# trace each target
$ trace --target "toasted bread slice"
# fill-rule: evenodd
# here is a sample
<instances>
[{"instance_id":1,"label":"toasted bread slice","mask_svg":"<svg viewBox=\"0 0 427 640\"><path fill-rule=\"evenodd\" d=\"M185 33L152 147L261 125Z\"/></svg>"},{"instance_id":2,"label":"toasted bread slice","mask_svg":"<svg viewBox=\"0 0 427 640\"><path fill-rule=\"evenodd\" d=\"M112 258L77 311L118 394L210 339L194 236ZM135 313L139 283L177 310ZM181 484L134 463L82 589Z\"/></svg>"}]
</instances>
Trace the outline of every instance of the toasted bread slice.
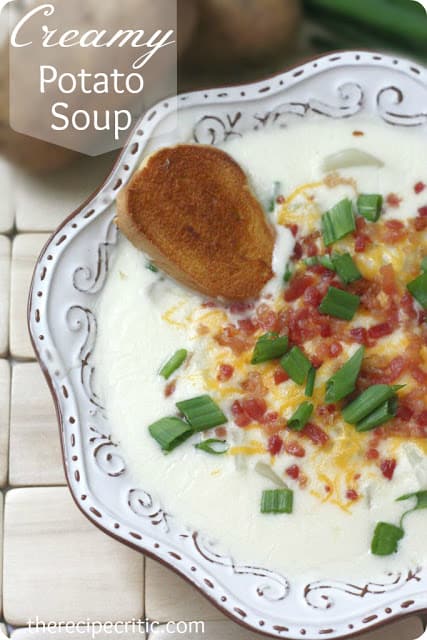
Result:
<instances>
[{"instance_id":1,"label":"toasted bread slice","mask_svg":"<svg viewBox=\"0 0 427 640\"><path fill-rule=\"evenodd\" d=\"M267 222L262 207L251 191L245 174L238 164L225 152L211 146L184 144L169 148L164 148L152 154L118 196L117 226L136 247L147 253L159 268L187 286L208 296L239 300L255 297L272 276L272 258L275 235L273 229Z\"/></svg>"}]
</instances>

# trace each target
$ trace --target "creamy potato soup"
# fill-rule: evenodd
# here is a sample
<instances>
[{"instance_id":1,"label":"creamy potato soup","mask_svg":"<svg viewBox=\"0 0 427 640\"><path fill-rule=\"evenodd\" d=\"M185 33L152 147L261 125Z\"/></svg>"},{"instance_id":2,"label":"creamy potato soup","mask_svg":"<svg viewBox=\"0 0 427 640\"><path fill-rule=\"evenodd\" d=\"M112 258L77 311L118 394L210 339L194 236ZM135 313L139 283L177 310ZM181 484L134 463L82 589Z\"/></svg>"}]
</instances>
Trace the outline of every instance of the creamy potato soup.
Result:
<instances>
[{"instance_id":1,"label":"creamy potato soup","mask_svg":"<svg viewBox=\"0 0 427 640\"><path fill-rule=\"evenodd\" d=\"M146 257L121 236L99 304L95 360L97 389L106 406L115 441L119 442L136 482L159 499L163 507L183 525L204 533L237 562L255 564L290 575L375 576L387 570L408 568L426 562L427 490L427 174L427 146L419 131L353 118L337 122L317 118L282 129L267 129L231 139L222 147L241 164L278 235L273 260L274 276L257 301L228 305L192 293L158 272Z\"/></svg>"}]
</instances>

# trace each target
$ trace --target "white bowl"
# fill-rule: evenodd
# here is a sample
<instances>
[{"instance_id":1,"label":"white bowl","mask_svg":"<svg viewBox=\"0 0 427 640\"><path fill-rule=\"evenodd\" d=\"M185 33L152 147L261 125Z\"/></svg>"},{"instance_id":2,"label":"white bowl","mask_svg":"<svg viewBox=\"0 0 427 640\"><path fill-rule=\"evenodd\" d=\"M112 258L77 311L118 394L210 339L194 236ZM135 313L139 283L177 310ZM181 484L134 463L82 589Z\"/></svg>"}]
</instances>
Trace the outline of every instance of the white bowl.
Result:
<instances>
[{"instance_id":1,"label":"white bowl","mask_svg":"<svg viewBox=\"0 0 427 640\"><path fill-rule=\"evenodd\" d=\"M418 126L424 135L427 116L427 70L408 61L368 52L343 52L319 58L262 82L192 93L156 105L142 118L108 179L94 196L62 224L45 247L36 265L29 302L29 325L34 347L54 397L58 416L67 481L78 507L97 526L118 540L161 561L183 575L216 605L238 622L260 632L283 638L332 638L343 637L427 608L427 568L412 568L405 573L388 575L381 584L356 584L325 579L310 583L292 581L265 567L236 566L232 558L219 556L211 545L196 532L189 531L140 486L136 487L119 446L110 439L110 423L101 402L92 389L93 366L91 358L96 337L96 303L106 279L118 235L113 222L116 192L127 182L145 154L160 146L191 140L197 143L216 144L249 130L285 125L289 118L316 113L321 118L348 118L363 113L397 126ZM179 132L173 128L174 110L177 105L181 113Z\"/></svg>"}]
</instances>

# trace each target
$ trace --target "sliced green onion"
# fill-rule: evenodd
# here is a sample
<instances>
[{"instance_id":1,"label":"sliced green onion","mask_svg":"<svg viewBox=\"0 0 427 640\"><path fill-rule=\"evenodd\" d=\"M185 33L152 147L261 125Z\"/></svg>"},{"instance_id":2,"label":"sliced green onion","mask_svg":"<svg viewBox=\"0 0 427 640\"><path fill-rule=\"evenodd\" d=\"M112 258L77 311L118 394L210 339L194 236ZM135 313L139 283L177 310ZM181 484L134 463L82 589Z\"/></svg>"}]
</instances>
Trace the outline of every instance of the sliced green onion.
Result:
<instances>
[{"instance_id":1,"label":"sliced green onion","mask_svg":"<svg viewBox=\"0 0 427 640\"><path fill-rule=\"evenodd\" d=\"M280 181L275 181L273 185L273 194L269 204L268 211L270 212L274 212L276 204L277 197L280 195L281 185Z\"/></svg>"},{"instance_id":2,"label":"sliced green onion","mask_svg":"<svg viewBox=\"0 0 427 640\"><path fill-rule=\"evenodd\" d=\"M427 270L427 256L425 257L424 257L421 263L421 268L422 272L426 272Z\"/></svg>"},{"instance_id":3,"label":"sliced green onion","mask_svg":"<svg viewBox=\"0 0 427 640\"><path fill-rule=\"evenodd\" d=\"M154 273L158 273L159 271L159 269L151 262L147 262L146 264L146 268Z\"/></svg>"},{"instance_id":4,"label":"sliced green onion","mask_svg":"<svg viewBox=\"0 0 427 640\"><path fill-rule=\"evenodd\" d=\"M334 254L332 257L332 262L336 272L342 281L346 284L353 282L361 278L362 275L353 260L353 259L349 253L345 253L343 254Z\"/></svg>"},{"instance_id":5,"label":"sliced green onion","mask_svg":"<svg viewBox=\"0 0 427 640\"><path fill-rule=\"evenodd\" d=\"M229 446L225 440L221 440L212 438L211 439L207 439L195 445L195 448L203 451L210 454L215 455L221 455L227 452L229 448Z\"/></svg>"},{"instance_id":6,"label":"sliced green onion","mask_svg":"<svg viewBox=\"0 0 427 640\"><path fill-rule=\"evenodd\" d=\"M362 194L358 197L357 204L358 213L366 219L372 222L376 222L380 216L383 203L383 199L381 195L375 194Z\"/></svg>"},{"instance_id":7,"label":"sliced green onion","mask_svg":"<svg viewBox=\"0 0 427 640\"><path fill-rule=\"evenodd\" d=\"M302 385L306 380L308 374L311 368L311 363L308 359L298 347L294 346L286 355L284 355L280 362L281 366L287 373L292 380L298 384Z\"/></svg>"},{"instance_id":8,"label":"sliced green onion","mask_svg":"<svg viewBox=\"0 0 427 640\"><path fill-rule=\"evenodd\" d=\"M376 428L386 423L395 417L397 409L397 399L394 397L382 404L365 418L356 424L356 431L361 432L366 432Z\"/></svg>"},{"instance_id":9,"label":"sliced green onion","mask_svg":"<svg viewBox=\"0 0 427 640\"><path fill-rule=\"evenodd\" d=\"M427 272L424 272L414 280L407 284L407 288L411 294L424 309L427 309Z\"/></svg>"},{"instance_id":10,"label":"sliced green onion","mask_svg":"<svg viewBox=\"0 0 427 640\"><path fill-rule=\"evenodd\" d=\"M251 360L251 364L259 364L274 359L279 358L285 354L288 349L288 336L280 336L276 333L271 333L271 332L263 335L258 339L254 349L253 355Z\"/></svg>"},{"instance_id":11,"label":"sliced green onion","mask_svg":"<svg viewBox=\"0 0 427 640\"><path fill-rule=\"evenodd\" d=\"M282 489L264 490L262 494L261 503L261 513L286 513L290 514L293 510L293 492L289 489L284 488Z\"/></svg>"},{"instance_id":12,"label":"sliced green onion","mask_svg":"<svg viewBox=\"0 0 427 640\"><path fill-rule=\"evenodd\" d=\"M379 522L376 526L371 545L371 550L372 554L380 556L387 556L397 552L399 542L404 536L404 532L402 528L386 522Z\"/></svg>"},{"instance_id":13,"label":"sliced green onion","mask_svg":"<svg viewBox=\"0 0 427 640\"><path fill-rule=\"evenodd\" d=\"M359 306L360 302L359 296L347 292L332 286L330 286L319 307L319 311L323 314L330 315L345 320L352 320Z\"/></svg>"},{"instance_id":14,"label":"sliced green onion","mask_svg":"<svg viewBox=\"0 0 427 640\"><path fill-rule=\"evenodd\" d=\"M283 277L284 282L288 282L291 280L293 272L288 263Z\"/></svg>"},{"instance_id":15,"label":"sliced green onion","mask_svg":"<svg viewBox=\"0 0 427 640\"><path fill-rule=\"evenodd\" d=\"M332 271L336 271L334 266L330 254L325 254L320 256L314 256L306 258L302 261L308 266L313 266L319 264Z\"/></svg>"},{"instance_id":16,"label":"sliced green onion","mask_svg":"<svg viewBox=\"0 0 427 640\"><path fill-rule=\"evenodd\" d=\"M352 204L349 199L344 199L327 212L322 217L322 226L323 240L325 245L328 246L352 232L355 231L356 227Z\"/></svg>"},{"instance_id":17,"label":"sliced green onion","mask_svg":"<svg viewBox=\"0 0 427 640\"><path fill-rule=\"evenodd\" d=\"M356 382L359 375L365 351L365 349L362 345L351 357L326 383L326 390L325 401L328 403L334 403L344 398L355 390L356 386Z\"/></svg>"},{"instance_id":18,"label":"sliced green onion","mask_svg":"<svg viewBox=\"0 0 427 640\"><path fill-rule=\"evenodd\" d=\"M294 431L301 431L309 420L313 412L313 404L306 401L305 400L298 408L287 422L287 427Z\"/></svg>"},{"instance_id":19,"label":"sliced green onion","mask_svg":"<svg viewBox=\"0 0 427 640\"><path fill-rule=\"evenodd\" d=\"M160 375L167 380L184 362L187 357L188 353L186 349L180 349L167 361L160 371Z\"/></svg>"},{"instance_id":20,"label":"sliced green onion","mask_svg":"<svg viewBox=\"0 0 427 640\"><path fill-rule=\"evenodd\" d=\"M227 418L218 406L209 395L204 395L176 403L177 408L185 416L194 431L201 431L221 425L227 422Z\"/></svg>"},{"instance_id":21,"label":"sliced green onion","mask_svg":"<svg viewBox=\"0 0 427 640\"><path fill-rule=\"evenodd\" d=\"M305 258L303 261L305 265L309 266L313 266L319 264L319 259L317 256L313 256L311 257Z\"/></svg>"},{"instance_id":22,"label":"sliced green onion","mask_svg":"<svg viewBox=\"0 0 427 640\"><path fill-rule=\"evenodd\" d=\"M175 417L167 417L159 420L148 427L150 434L158 443L165 452L170 452L193 434L193 429L187 423L180 419Z\"/></svg>"},{"instance_id":23,"label":"sliced green onion","mask_svg":"<svg viewBox=\"0 0 427 640\"><path fill-rule=\"evenodd\" d=\"M270 465L263 462L258 461L254 468L256 473L270 480L277 486L281 488L288 488L286 484L279 475L274 472Z\"/></svg>"},{"instance_id":24,"label":"sliced green onion","mask_svg":"<svg viewBox=\"0 0 427 640\"><path fill-rule=\"evenodd\" d=\"M406 494L398 498L397 501L403 501L415 498L416 502L415 506L410 510L413 511L418 510L427 509L427 490Z\"/></svg>"},{"instance_id":25,"label":"sliced green onion","mask_svg":"<svg viewBox=\"0 0 427 640\"><path fill-rule=\"evenodd\" d=\"M343 409L342 415L345 421L350 424L357 424L382 405L389 400L395 397L396 391L403 387L399 385L390 386L383 384L378 384L370 387L361 393L361 395Z\"/></svg>"},{"instance_id":26,"label":"sliced green onion","mask_svg":"<svg viewBox=\"0 0 427 640\"><path fill-rule=\"evenodd\" d=\"M328 253L323 255L319 256L318 260L321 265L326 268L332 271L336 271L331 257Z\"/></svg>"},{"instance_id":27,"label":"sliced green onion","mask_svg":"<svg viewBox=\"0 0 427 640\"><path fill-rule=\"evenodd\" d=\"M308 397L312 397L314 390L316 374L316 369L312 366L308 373L307 378L305 391L305 395Z\"/></svg>"}]
</instances>

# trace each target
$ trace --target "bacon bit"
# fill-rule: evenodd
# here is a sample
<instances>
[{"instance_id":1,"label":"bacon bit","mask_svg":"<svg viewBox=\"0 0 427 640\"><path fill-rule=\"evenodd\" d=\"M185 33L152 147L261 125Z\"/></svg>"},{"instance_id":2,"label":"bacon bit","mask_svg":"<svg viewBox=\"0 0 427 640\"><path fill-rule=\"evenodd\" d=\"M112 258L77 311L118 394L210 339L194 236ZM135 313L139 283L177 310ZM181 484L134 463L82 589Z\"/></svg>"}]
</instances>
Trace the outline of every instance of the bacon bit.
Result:
<instances>
[{"instance_id":1,"label":"bacon bit","mask_svg":"<svg viewBox=\"0 0 427 640\"><path fill-rule=\"evenodd\" d=\"M224 363L220 364L219 369L217 375L217 380L221 382L224 382L229 380L232 376L234 372L234 367L228 364Z\"/></svg>"},{"instance_id":2,"label":"bacon bit","mask_svg":"<svg viewBox=\"0 0 427 640\"><path fill-rule=\"evenodd\" d=\"M285 428L285 422L284 418L279 417L279 413L272 411L268 412L261 418L260 422L263 426L264 432L268 435L272 435L276 434Z\"/></svg>"},{"instance_id":3,"label":"bacon bit","mask_svg":"<svg viewBox=\"0 0 427 640\"><path fill-rule=\"evenodd\" d=\"M329 337L332 335L332 326L328 323L327 325L326 323L322 325L320 331L320 336L324 338Z\"/></svg>"},{"instance_id":4,"label":"bacon bit","mask_svg":"<svg viewBox=\"0 0 427 640\"><path fill-rule=\"evenodd\" d=\"M366 453L366 458L369 460L374 460L379 458L379 451L375 448L369 448Z\"/></svg>"},{"instance_id":5,"label":"bacon bit","mask_svg":"<svg viewBox=\"0 0 427 640\"><path fill-rule=\"evenodd\" d=\"M326 485L325 484L324 489L326 493L330 493L332 490L330 486L328 485Z\"/></svg>"},{"instance_id":6,"label":"bacon bit","mask_svg":"<svg viewBox=\"0 0 427 640\"><path fill-rule=\"evenodd\" d=\"M427 426L427 410L425 410L421 412L421 414L417 417L417 421L419 425L423 427Z\"/></svg>"},{"instance_id":7,"label":"bacon bit","mask_svg":"<svg viewBox=\"0 0 427 640\"><path fill-rule=\"evenodd\" d=\"M278 197L277 195L276 202L278 204L283 204L285 201L285 197L283 195L279 195Z\"/></svg>"},{"instance_id":8,"label":"bacon bit","mask_svg":"<svg viewBox=\"0 0 427 640\"><path fill-rule=\"evenodd\" d=\"M247 302L235 302L230 305L229 309L230 313L235 314L241 314L253 309L254 306L253 303Z\"/></svg>"},{"instance_id":9,"label":"bacon bit","mask_svg":"<svg viewBox=\"0 0 427 640\"><path fill-rule=\"evenodd\" d=\"M397 465L397 463L395 459L386 459L381 462L380 468L383 475L386 479L391 480L393 477L395 469Z\"/></svg>"},{"instance_id":10,"label":"bacon bit","mask_svg":"<svg viewBox=\"0 0 427 640\"><path fill-rule=\"evenodd\" d=\"M369 338L376 340L387 335L391 335L394 331L393 327L391 327L389 323L386 322L370 327L367 332Z\"/></svg>"},{"instance_id":11,"label":"bacon bit","mask_svg":"<svg viewBox=\"0 0 427 640\"><path fill-rule=\"evenodd\" d=\"M356 137L364 136L365 135L363 131L356 130L352 132L352 135Z\"/></svg>"},{"instance_id":12,"label":"bacon bit","mask_svg":"<svg viewBox=\"0 0 427 640\"><path fill-rule=\"evenodd\" d=\"M306 303L316 307L318 307L322 300L322 295L320 291L314 286L309 286L304 292L303 296Z\"/></svg>"},{"instance_id":13,"label":"bacon bit","mask_svg":"<svg viewBox=\"0 0 427 640\"><path fill-rule=\"evenodd\" d=\"M238 325L242 332L249 336L254 334L258 327L256 323L249 318L244 318L239 320L238 321Z\"/></svg>"},{"instance_id":14,"label":"bacon bit","mask_svg":"<svg viewBox=\"0 0 427 640\"><path fill-rule=\"evenodd\" d=\"M353 340L359 344L363 345L368 346L370 342L368 338L367 330L365 328L361 327L357 327L350 330L350 335Z\"/></svg>"},{"instance_id":15,"label":"bacon bit","mask_svg":"<svg viewBox=\"0 0 427 640\"><path fill-rule=\"evenodd\" d=\"M422 370L418 365L413 365L410 370L411 370L411 374L414 379L421 385L427 385L427 373Z\"/></svg>"},{"instance_id":16,"label":"bacon bit","mask_svg":"<svg viewBox=\"0 0 427 640\"><path fill-rule=\"evenodd\" d=\"M413 416L414 415L414 411L409 407L401 403L400 403L397 409L396 416L398 418L404 421L404 422L408 422Z\"/></svg>"},{"instance_id":17,"label":"bacon bit","mask_svg":"<svg viewBox=\"0 0 427 640\"><path fill-rule=\"evenodd\" d=\"M222 426L215 428L215 434L217 438L224 439L227 435L227 431L226 427Z\"/></svg>"},{"instance_id":18,"label":"bacon bit","mask_svg":"<svg viewBox=\"0 0 427 640\"><path fill-rule=\"evenodd\" d=\"M424 231L427 227L427 218L419 217L418 217L413 221L416 232L417 231Z\"/></svg>"},{"instance_id":19,"label":"bacon bit","mask_svg":"<svg viewBox=\"0 0 427 640\"><path fill-rule=\"evenodd\" d=\"M263 417L266 412L267 408L267 404L263 398L244 398L242 402L242 409L251 419L255 421L259 421Z\"/></svg>"},{"instance_id":20,"label":"bacon bit","mask_svg":"<svg viewBox=\"0 0 427 640\"><path fill-rule=\"evenodd\" d=\"M300 469L298 465L292 465L286 469L285 472L288 476L295 480L299 478L300 473Z\"/></svg>"},{"instance_id":21,"label":"bacon bit","mask_svg":"<svg viewBox=\"0 0 427 640\"><path fill-rule=\"evenodd\" d=\"M393 295L398 293L395 271L391 263L380 267L381 282L383 291L388 295Z\"/></svg>"},{"instance_id":22,"label":"bacon bit","mask_svg":"<svg viewBox=\"0 0 427 640\"><path fill-rule=\"evenodd\" d=\"M421 193L426 187L426 186L421 180L414 185L414 192L417 194Z\"/></svg>"},{"instance_id":23,"label":"bacon bit","mask_svg":"<svg viewBox=\"0 0 427 640\"><path fill-rule=\"evenodd\" d=\"M305 456L305 451L304 447L294 440L283 443L284 444L284 448L286 452L290 455L301 458Z\"/></svg>"},{"instance_id":24,"label":"bacon bit","mask_svg":"<svg viewBox=\"0 0 427 640\"><path fill-rule=\"evenodd\" d=\"M235 424L239 427L245 427L249 425L251 421L250 417L245 412L240 401L236 399L233 403L231 407L231 412L233 416Z\"/></svg>"},{"instance_id":25,"label":"bacon bit","mask_svg":"<svg viewBox=\"0 0 427 640\"><path fill-rule=\"evenodd\" d=\"M241 387L248 393L254 396L259 397L265 396L268 390L264 385L262 377L260 373L256 371L253 371L249 373L247 378L241 383Z\"/></svg>"},{"instance_id":26,"label":"bacon bit","mask_svg":"<svg viewBox=\"0 0 427 640\"><path fill-rule=\"evenodd\" d=\"M284 293L284 299L288 302L292 302L300 298L308 287L314 284L313 276L305 275L301 275L295 277L290 284L286 289Z\"/></svg>"},{"instance_id":27,"label":"bacon bit","mask_svg":"<svg viewBox=\"0 0 427 640\"><path fill-rule=\"evenodd\" d=\"M176 388L176 380L173 380L166 385L164 392L165 397L169 397L175 392Z\"/></svg>"},{"instance_id":28,"label":"bacon bit","mask_svg":"<svg viewBox=\"0 0 427 640\"><path fill-rule=\"evenodd\" d=\"M359 473L354 475L354 480L356 481L360 479L361 478L361 474Z\"/></svg>"},{"instance_id":29,"label":"bacon bit","mask_svg":"<svg viewBox=\"0 0 427 640\"><path fill-rule=\"evenodd\" d=\"M326 444L329 440L328 434L319 427L313 423L308 422L300 433L304 436L310 439L314 444L322 446Z\"/></svg>"},{"instance_id":30,"label":"bacon bit","mask_svg":"<svg viewBox=\"0 0 427 640\"><path fill-rule=\"evenodd\" d=\"M415 319L417 317L417 313L414 306L414 300L412 296L408 291L402 297L400 303L401 307L409 318Z\"/></svg>"},{"instance_id":31,"label":"bacon bit","mask_svg":"<svg viewBox=\"0 0 427 640\"><path fill-rule=\"evenodd\" d=\"M427 217L427 206L423 206L423 207L418 208L418 212L420 216L420 217L424 218Z\"/></svg>"},{"instance_id":32,"label":"bacon bit","mask_svg":"<svg viewBox=\"0 0 427 640\"><path fill-rule=\"evenodd\" d=\"M291 232L294 238L295 237L296 237L298 233L298 225L294 224L290 224L292 225L286 225L287 227Z\"/></svg>"},{"instance_id":33,"label":"bacon bit","mask_svg":"<svg viewBox=\"0 0 427 640\"><path fill-rule=\"evenodd\" d=\"M357 216L355 221L356 223L356 233L358 233L366 231L367 227L367 222L365 218L361 216Z\"/></svg>"},{"instance_id":34,"label":"bacon bit","mask_svg":"<svg viewBox=\"0 0 427 640\"><path fill-rule=\"evenodd\" d=\"M294 248L292 256L295 260L299 260L301 259L303 254L303 250L302 245L298 242L296 242L294 246Z\"/></svg>"},{"instance_id":35,"label":"bacon bit","mask_svg":"<svg viewBox=\"0 0 427 640\"><path fill-rule=\"evenodd\" d=\"M342 345L338 342L333 342L329 347L329 355L333 358L335 358L342 353L343 349Z\"/></svg>"},{"instance_id":36,"label":"bacon bit","mask_svg":"<svg viewBox=\"0 0 427 640\"><path fill-rule=\"evenodd\" d=\"M351 501L355 501L358 500L359 496L359 495L356 490L352 489L348 489L346 493L346 498Z\"/></svg>"},{"instance_id":37,"label":"bacon bit","mask_svg":"<svg viewBox=\"0 0 427 640\"><path fill-rule=\"evenodd\" d=\"M400 197L393 193L391 193L387 195L386 199L386 203L387 203L389 207L397 208L399 207L402 200Z\"/></svg>"},{"instance_id":38,"label":"bacon bit","mask_svg":"<svg viewBox=\"0 0 427 640\"><path fill-rule=\"evenodd\" d=\"M258 322L262 329L269 332L277 330L278 326L278 319L277 315L268 305L263 303L257 307L256 312Z\"/></svg>"},{"instance_id":39,"label":"bacon bit","mask_svg":"<svg viewBox=\"0 0 427 640\"><path fill-rule=\"evenodd\" d=\"M217 303L214 301L207 301L201 304L202 308L215 308L217 307Z\"/></svg>"},{"instance_id":40,"label":"bacon bit","mask_svg":"<svg viewBox=\"0 0 427 640\"><path fill-rule=\"evenodd\" d=\"M267 448L268 452L272 455L276 455L279 454L282 449L283 445L283 441L281 437L277 435L273 435L268 439Z\"/></svg>"},{"instance_id":41,"label":"bacon bit","mask_svg":"<svg viewBox=\"0 0 427 640\"><path fill-rule=\"evenodd\" d=\"M276 369L274 373L274 381L275 385L278 385L284 382L289 380L289 377L287 373L281 368L280 369Z\"/></svg>"},{"instance_id":42,"label":"bacon bit","mask_svg":"<svg viewBox=\"0 0 427 640\"><path fill-rule=\"evenodd\" d=\"M401 221L397 220L387 220L384 226L385 226L383 238L386 243L394 244L399 242L405 238L407 234L405 229L405 225Z\"/></svg>"},{"instance_id":43,"label":"bacon bit","mask_svg":"<svg viewBox=\"0 0 427 640\"><path fill-rule=\"evenodd\" d=\"M366 250L367 246L371 243L371 239L365 234L361 234L356 236L355 243L355 251L358 253L362 253Z\"/></svg>"}]
</instances>

